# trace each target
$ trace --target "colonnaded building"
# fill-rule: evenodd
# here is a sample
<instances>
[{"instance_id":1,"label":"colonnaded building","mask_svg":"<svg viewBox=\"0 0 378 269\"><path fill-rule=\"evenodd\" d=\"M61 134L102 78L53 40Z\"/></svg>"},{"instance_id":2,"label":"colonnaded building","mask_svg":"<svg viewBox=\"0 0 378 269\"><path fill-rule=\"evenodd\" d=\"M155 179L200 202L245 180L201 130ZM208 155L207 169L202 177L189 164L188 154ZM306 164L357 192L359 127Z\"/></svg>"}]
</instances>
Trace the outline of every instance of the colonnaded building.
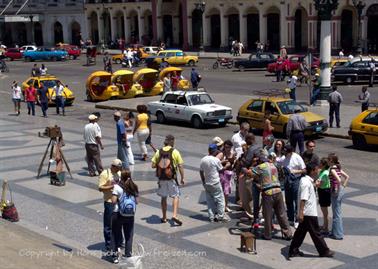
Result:
<instances>
[{"instance_id":1,"label":"colonnaded building","mask_svg":"<svg viewBox=\"0 0 378 269\"><path fill-rule=\"evenodd\" d=\"M127 43L142 43L146 44L164 42L170 47L182 47L186 49L196 49L203 43L206 50L223 50L229 47L230 40L240 40L248 50L253 50L257 41L269 44L269 50L276 50L283 45L293 51L312 49L316 50L319 46L320 24L313 0L212 0L208 1L194 0L153 0L149 1L127 0L65 0L29 0L18 16L34 15L33 28L35 43L49 45L61 42L78 44L80 39L90 39L95 43L109 43L120 38L125 39ZM361 0L365 5L361 12L361 25L359 22L358 10L354 5L353 0L339 0L339 5L332 18L332 49L336 51L342 48L347 52L356 48L358 40L358 29L360 24L362 45L365 53L378 53L378 0ZM15 43L22 44L32 41L30 20L21 21L12 13L26 0L13 0L11 6L1 16L0 37L3 43ZM0 0L0 10L5 8L10 1ZM203 40L200 39L203 32Z\"/></svg>"}]
</instances>

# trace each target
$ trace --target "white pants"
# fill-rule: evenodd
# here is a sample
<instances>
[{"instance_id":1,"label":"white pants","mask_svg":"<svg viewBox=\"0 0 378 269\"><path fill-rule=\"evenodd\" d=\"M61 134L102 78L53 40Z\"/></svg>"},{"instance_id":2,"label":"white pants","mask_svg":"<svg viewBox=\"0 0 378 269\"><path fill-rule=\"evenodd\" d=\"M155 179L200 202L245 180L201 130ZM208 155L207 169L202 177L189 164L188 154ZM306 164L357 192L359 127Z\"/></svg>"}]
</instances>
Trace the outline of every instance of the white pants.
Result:
<instances>
[{"instance_id":1,"label":"white pants","mask_svg":"<svg viewBox=\"0 0 378 269\"><path fill-rule=\"evenodd\" d=\"M133 153L132 151L131 142L133 139L133 134L131 133L127 133L127 147L128 145L127 151L129 160L129 164L132 165L134 165L135 164L134 159Z\"/></svg>"},{"instance_id":2,"label":"white pants","mask_svg":"<svg viewBox=\"0 0 378 269\"><path fill-rule=\"evenodd\" d=\"M147 148L145 142L149 135L149 130L147 127L146 129L138 130L136 132L138 138L138 142L140 147L141 152L143 155L147 155Z\"/></svg>"}]
</instances>

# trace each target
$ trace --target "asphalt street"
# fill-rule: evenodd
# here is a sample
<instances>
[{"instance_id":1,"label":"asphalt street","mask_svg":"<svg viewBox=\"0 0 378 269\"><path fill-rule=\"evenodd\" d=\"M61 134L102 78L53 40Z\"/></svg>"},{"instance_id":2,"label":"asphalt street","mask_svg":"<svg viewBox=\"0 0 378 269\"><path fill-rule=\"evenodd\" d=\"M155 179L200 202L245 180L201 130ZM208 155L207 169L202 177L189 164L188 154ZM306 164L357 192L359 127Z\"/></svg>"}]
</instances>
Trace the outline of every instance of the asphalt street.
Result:
<instances>
[{"instance_id":1,"label":"asphalt street","mask_svg":"<svg viewBox=\"0 0 378 269\"><path fill-rule=\"evenodd\" d=\"M333 151L339 155L343 167L352 178L345 201L344 211L346 236L343 241L326 240L331 248L336 251L335 259L319 259L308 235L305 242L304 249L308 256L288 262L284 257L288 243L277 238L270 242L258 240L258 255L249 255L238 252L239 237L230 233L237 224L237 214L231 216L233 220L225 225L207 223L203 189L198 176L199 159L206 154L207 145L215 135L227 140L237 130L237 126L196 130L185 124L173 124L165 125L153 124L153 142L160 146L165 134L174 134L177 139L177 147L182 153L186 164L188 184L183 189L180 213L184 221L184 227L172 227L159 224L160 202L155 193L156 183L150 164L138 160L135 166L134 174L142 192L135 229L135 243L142 243L146 249L145 268L252 268L281 268L286 265L295 268L315 267L320 268L375 268L378 261L378 231L377 196L378 154L376 150L364 151L353 149L350 140L327 138L318 139L316 151L322 157ZM8 62L11 73L0 73L0 179L7 178L12 184L15 201L21 216L20 226L58 241L66 247L98 252L102 247L102 200L96 186L96 180L86 176L82 130L89 113L94 111L94 103L85 101L85 80L91 72L102 69L101 56L97 60L97 66L86 67L82 58L74 61L46 63L48 72L57 76L74 91L76 98L74 105L68 108L65 117L55 115L54 107L48 110L49 118L42 118L38 106L36 118L26 115L26 107L23 103L20 117L14 115L10 92L11 81L16 80L21 83L29 76L33 63ZM243 72L221 69L216 71L210 70L213 60L204 60L197 66L203 78L203 86L211 93L222 93L247 94L256 89L284 88L286 83L271 82L275 78L262 71ZM61 125L67 142L64 151L72 170L74 179L67 178L67 185L61 188L49 185L47 176L36 181L36 170L48 140L37 137L37 133L53 123ZM114 124L111 111L100 110L102 117L100 123L103 131L105 150L101 153L105 166L114 158L116 150ZM346 103L353 105L361 86L340 86ZM304 87L297 91L298 99L306 100L306 91ZM371 89L372 101L378 102L378 87ZM135 142L132 146L138 157L139 150ZM184 76L189 77L190 69L186 66ZM261 137L257 135L257 141L261 144Z\"/></svg>"}]
</instances>

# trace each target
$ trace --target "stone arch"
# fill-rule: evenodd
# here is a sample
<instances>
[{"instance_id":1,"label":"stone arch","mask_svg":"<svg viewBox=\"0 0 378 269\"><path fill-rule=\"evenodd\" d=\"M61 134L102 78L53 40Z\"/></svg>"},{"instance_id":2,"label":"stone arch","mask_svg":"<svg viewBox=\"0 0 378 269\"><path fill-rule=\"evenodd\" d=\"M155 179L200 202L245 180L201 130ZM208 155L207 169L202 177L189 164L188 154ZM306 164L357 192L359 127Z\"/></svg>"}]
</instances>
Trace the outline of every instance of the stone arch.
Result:
<instances>
[{"instance_id":1,"label":"stone arch","mask_svg":"<svg viewBox=\"0 0 378 269\"><path fill-rule=\"evenodd\" d=\"M250 51L252 48L256 48L256 42L259 42L260 36L260 25L259 10L254 6L249 6L245 11L243 15L244 16L246 16L247 24L247 47Z\"/></svg>"},{"instance_id":2,"label":"stone arch","mask_svg":"<svg viewBox=\"0 0 378 269\"><path fill-rule=\"evenodd\" d=\"M115 13L114 17L115 19L115 30L114 28L116 38L118 39L119 38L125 39L125 26L124 19L125 21L124 14L121 10L117 10Z\"/></svg>"},{"instance_id":3,"label":"stone arch","mask_svg":"<svg viewBox=\"0 0 378 269\"><path fill-rule=\"evenodd\" d=\"M197 9L193 9L191 13L189 13L192 17L192 44L194 48L199 48L201 44L201 35L202 31L201 30L203 26L203 19L201 11Z\"/></svg>"},{"instance_id":4,"label":"stone arch","mask_svg":"<svg viewBox=\"0 0 378 269\"><path fill-rule=\"evenodd\" d=\"M131 9L128 14L129 20L130 38L130 42L134 44L139 42L139 26L138 17L138 13L135 9Z\"/></svg>"},{"instance_id":5,"label":"stone arch","mask_svg":"<svg viewBox=\"0 0 378 269\"><path fill-rule=\"evenodd\" d=\"M89 19L90 23L90 33L88 33L90 38L94 44L98 44L99 42L99 37L98 20L98 16L96 12L94 10L90 15Z\"/></svg>"},{"instance_id":6,"label":"stone arch","mask_svg":"<svg viewBox=\"0 0 378 269\"><path fill-rule=\"evenodd\" d=\"M307 11L302 7L300 7L295 10L294 15L295 20L294 21L294 46L296 51L305 50L308 48L308 16Z\"/></svg>"},{"instance_id":7,"label":"stone arch","mask_svg":"<svg viewBox=\"0 0 378 269\"><path fill-rule=\"evenodd\" d=\"M210 46L213 48L218 48L219 50L221 43L221 33L220 14L220 10L216 8L211 8L206 13L206 18L210 19L209 20L209 22Z\"/></svg>"},{"instance_id":8,"label":"stone arch","mask_svg":"<svg viewBox=\"0 0 378 269\"><path fill-rule=\"evenodd\" d=\"M76 21L72 21L70 26L71 38L71 44L80 46L81 34L81 25Z\"/></svg>"},{"instance_id":9,"label":"stone arch","mask_svg":"<svg viewBox=\"0 0 378 269\"><path fill-rule=\"evenodd\" d=\"M369 52L377 53L378 51L378 30L377 32L378 26L378 4L373 4L367 8L366 15L368 20L367 27L367 48Z\"/></svg>"},{"instance_id":10,"label":"stone arch","mask_svg":"<svg viewBox=\"0 0 378 269\"><path fill-rule=\"evenodd\" d=\"M350 52L354 49L353 48L356 43L357 39L358 16L356 11L354 7L350 6L346 6L341 9L340 14L341 19L340 24L340 44L341 48L345 50L346 52Z\"/></svg>"},{"instance_id":11,"label":"stone arch","mask_svg":"<svg viewBox=\"0 0 378 269\"><path fill-rule=\"evenodd\" d=\"M150 9L146 9L143 14L144 18L144 31L142 32L146 33L144 35L144 44L150 44L152 39L153 39L153 27L152 12Z\"/></svg>"},{"instance_id":12,"label":"stone arch","mask_svg":"<svg viewBox=\"0 0 378 269\"><path fill-rule=\"evenodd\" d=\"M103 35L101 38L100 36L101 42L104 42L104 44L108 44L112 39L111 32L112 31L111 26L111 15L109 11L110 10L105 9L101 14L102 23L103 27Z\"/></svg>"},{"instance_id":13,"label":"stone arch","mask_svg":"<svg viewBox=\"0 0 378 269\"><path fill-rule=\"evenodd\" d=\"M278 50L280 46L280 12L279 8L275 6L270 6L272 7L267 8L265 13L266 17L267 31L267 39L266 41L268 45L269 43L268 49L274 50Z\"/></svg>"},{"instance_id":14,"label":"stone arch","mask_svg":"<svg viewBox=\"0 0 378 269\"><path fill-rule=\"evenodd\" d=\"M43 31L42 26L40 22L35 22L34 25L34 41L37 46L42 46L43 44Z\"/></svg>"},{"instance_id":15,"label":"stone arch","mask_svg":"<svg viewBox=\"0 0 378 269\"><path fill-rule=\"evenodd\" d=\"M228 20L228 35L230 39L236 40L240 41L240 28L239 11L235 7L231 7L226 11L225 15L226 13Z\"/></svg>"},{"instance_id":16,"label":"stone arch","mask_svg":"<svg viewBox=\"0 0 378 269\"><path fill-rule=\"evenodd\" d=\"M54 44L60 43L64 43L63 28L62 24L58 21L55 21L54 25L53 23L54 40Z\"/></svg>"}]
</instances>

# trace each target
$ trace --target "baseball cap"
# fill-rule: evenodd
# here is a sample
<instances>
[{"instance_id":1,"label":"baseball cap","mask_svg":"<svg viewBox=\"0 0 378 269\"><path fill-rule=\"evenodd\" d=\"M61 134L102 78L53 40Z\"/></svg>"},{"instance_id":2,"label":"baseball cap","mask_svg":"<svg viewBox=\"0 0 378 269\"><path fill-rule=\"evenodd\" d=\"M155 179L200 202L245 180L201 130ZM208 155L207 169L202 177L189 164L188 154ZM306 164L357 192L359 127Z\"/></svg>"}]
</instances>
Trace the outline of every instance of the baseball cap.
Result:
<instances>
[{"instance_id":1,"label":"baseball cap","mask_svg":"<svg viewBox=\"0 0 378 269\"><path fill-rule=\"evenodd\" d=\"M218 146L216 144L212 143L213 144L209 144L208 148L210 152L213 152L217 150L218 148Z\"/></svg>"},{"instance_id":2,"label":"baseball cap","mask_svg":"<svg viewBox=\"0 0 378 269\"><path fill-rule=\"evenodd\" d=\"M121 112L119 111L115 111L113 115L119 117L121 117Z\"/></svg>"},{"instance_id":3,"label":"baseball cap","mask_svg":"<svg viewBox=\"0 0 378 269\"><path fill-rule=\"evenodd\" d=\"M224 142L221 138L217 136L218 137L214 137L212 141L212 143L218 145L216 146L221 146L225 143Z\"/></svg>"},{"instance_id":4,"label":"baseball cap","mask_svg":"<svg viewBox=\"0 0 378 269\"><path fill-rule=\"evenodd\" d=\"M114 159L111 164L113 166L117 167L121 167L122 165L122 161L119 159Z\"/></svg>"},{"instance_id":5,"label":"baseball cap","mask_svg":"<svg viewBox=\"0 0 378 269\"><path fill-rule=\"evenodd\" d=\"M97 118L97 116L93 114L90 114L88 117L89 120L96 120Z\"/></svg>"}]
</instances>

